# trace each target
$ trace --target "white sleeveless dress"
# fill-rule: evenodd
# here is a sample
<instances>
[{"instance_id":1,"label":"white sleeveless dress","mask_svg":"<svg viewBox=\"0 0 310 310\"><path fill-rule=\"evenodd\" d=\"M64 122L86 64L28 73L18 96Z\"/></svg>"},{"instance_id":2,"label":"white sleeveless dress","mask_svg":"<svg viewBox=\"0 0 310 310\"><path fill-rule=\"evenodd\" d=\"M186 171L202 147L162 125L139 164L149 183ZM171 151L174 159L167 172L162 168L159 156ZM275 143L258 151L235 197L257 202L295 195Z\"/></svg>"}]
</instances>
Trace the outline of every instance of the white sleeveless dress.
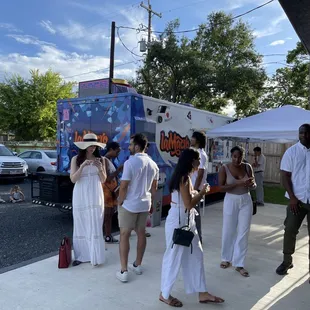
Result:
<instances>
[{"instance_id":1,"label":"white sleeveless dress","mask_svg":"<svg viewBox=\"0 0 310 310\"><path fill-rule=\"evenodd\" d=\"M104 204L104 196L101 182L99 176L99 172L97 167L93 165L83 167L81 177L75 184L73 192L73 199L72 203L73 209L73 241L74 259L83 262L89 262L93 265L103 264L105 260L105 244L103 236Z\"/></svg>"}]
</instances>

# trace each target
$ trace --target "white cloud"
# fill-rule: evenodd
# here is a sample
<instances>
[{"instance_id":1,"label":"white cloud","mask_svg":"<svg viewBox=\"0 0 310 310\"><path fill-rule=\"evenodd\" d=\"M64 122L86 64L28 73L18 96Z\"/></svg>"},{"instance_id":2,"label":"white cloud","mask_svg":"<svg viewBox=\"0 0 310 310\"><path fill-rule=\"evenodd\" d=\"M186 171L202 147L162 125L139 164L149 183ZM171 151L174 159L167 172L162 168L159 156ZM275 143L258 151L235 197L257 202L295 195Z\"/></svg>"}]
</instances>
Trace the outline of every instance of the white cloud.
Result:
<instances>
[{"instance_id":1,"label":"white cloud","mask_svg":"<svg viewBox=\"0 0 310 310\"><path fill-rule=\"evenodd\" d=\"M270 45L270 46L274 46L286 44L284 43L287 41L283 40L275 40L277 41L273 41Z\"/></svg>"},{"instance_id":2,"label":"white cloud","mask_svg":"<svg viewBox=\"0 0 310 310\"><path fill-rule=\"evenodd\" d=\"M38 45L54 45L51 43L47 43L49 42L42 41L35 37L30 35L20 35L8 34L7 37L10 37L16 40L17 42L25 44Z\"/></svg>"},{"instance_id":3,"label":"white cloud","mask_svg":"<svg viewBox=\"0 0 310 310\"><path fill-rule=\"evenodd\" d=\"M17 28L12 24L8 23L0 23L0 29L3 28L1 29L6 29L7 31L14 32L23 32Z\"/></svg>"},{"instance_id":4,"label":"white cloud","mask_svg":"<svg viewBox=\"0 0 310 310\"><path fill-rule=\"evenodd\" d=\"M49 32L52 34L55 34L56 32L57 31L53 28L52 23L51 21L47 20L46 21L42 20L40 23L40 25L44 28Z\"/></svg>"},{"instance_id":5,"label":"white cloud","mask_svg":"<svg viewBox=\"0 0 310 310\"><path fill-rule=\"evenodd\" d=\"M110 40L111 24L106 19L102 19L102 17L107 16L107 8L95 7L78 3L70 3L73 5L101 16L102 23L93 24L89 26L81 24L70 19L66 24L59 24L57 25L48 20L42 20L40 24L41 26L51 33L62 36L70 42L70 45L79 50L84 51L90 51L97 47L104 51L108 50L110 46ZM136 29L140 28L141 21L146 20L146 13L142 10L132 6L129 10L124 9L119 9L116 15L120 15L118 19L113 17L116 21L116 26L127 26L134 29L119 29L119 32L124 43L128 48L130 50L136 49L138 44L142 36L145 36L145 32L138 35ZM116 44L120 43L119 40L116 36ZM135 51L139 53L138 50Z\"/></svg>"},{"instance_id":6,"label":"white cloud","mask_svg":"<svg viewBox=\"0 0 310 310\"><path fill-rule=\"evenodd\" d=\"M222 108L222 113L230 117L234 117L236 113L236 106L232 101L230 102L229 102L227 106L224 108Z\"/></svg>"},{"instance_id":7,"label":"white cloud","mask_svg":"<svg viewBox=\"0 0 310 310\"><path fill-rule=\"evenodd\" d=\"M287 19L286 15L283 12L282 14L273 20L270 25L260 30L255 30L253 33L254 37L259 38L261 38L274 35L278 33L282 32L282 30L281 23Z\"/></svg>"},{"instance_id":8,"label":"white cloud","mask_svg":"<svg viewBox=\"0 0 310 310\"><path fill-rule=\"evenodd\" d=\"M21 43L35 45L39 47L39 52L31 56L28 56L17 53L13 53L6 55L0 55L0 72L3 72L7 74L19 74L24 77L29 77L29 71L32 69L38 69L42 72L46 72L49 68L55 72L59 72L64 78L68 77L67 80L78 81L95 79L105 77L107 77L109 72L109 57L101 56L96 56L88 54L70 53L63 50L59 49L54 45L40 40L31 36L15 36L14 39ZM122 66L120 65L126 64L129 60L119 59L115 59L115 77L124 78L130 78L134 76L136 67L134 64L130 64Z\"/></svg>"},{"instance_id":9,"label":"white cloud","mask_svg":"<svg viewBox=\"0 0 310 310\"><path fill-rule=\"evenodd\" d=\"M57 45L43 41L36 37L28 35L9 34L11 38L22 44L29 44L34 45L37 51L30 55L25 55L21 53L13 53L6 55L0 53L0 72L7 74L19 74L24 77L29 77L29 70L34 69L39 69L42 73L51 68L54 71L59 73L68 80L77 81L94 79L107 77L109 72L109 57L111 24L109 20L103 17L107 12L106 7L98 8L84 5L82 9L92 8L93 13L100 16L96 19L93 14L89 14L94 22L99 19L99 23L90 25L85 25L73 20L67 20L67 22L62 24L55 23L51 20L43 20L39 23L41 27L58 39L65 39L65 43L71 45L78 52L70 52ZM116 36L115 65L115 71L114 76L120 78L130 78L134 77L138 62L141 58L133 56L120 43ZM133 6L131 9L113 7L114 11L118 9L117 18L110 12L111 18L116 21L116 26L128 26L134 28L138 28L141 21L147 21L146 11ZM139 52L138 43L145 32L138 33L134 30L126 29L119 29L120 35L125 45L136 54L143 55ZM0 80L4 78L0 75Z\"/></svg>"},{"instance_id":10,"label":"white cloud","mask_svg":"<svg viewBox=\"0 0 310 310\"><path fill-rule=\"evenodd\" d=\"M237 9L245 6L253 4L253 5L257 6L261 5L267 1L265 0L259 0L261 1L255 0L227 0L228 8L231 10Z\"/></svg>"},{"instance_id":11,"label":"white cloud","mask_svg":"<svg viewBox=\"0 0 310 310\"><path fill-rule=\"evenodd\" d=\"M271 22L272 26L276 26L278 25L283 21L288 20L288 19L285 13L283 13Z\"/></svg>"}]
</instances>

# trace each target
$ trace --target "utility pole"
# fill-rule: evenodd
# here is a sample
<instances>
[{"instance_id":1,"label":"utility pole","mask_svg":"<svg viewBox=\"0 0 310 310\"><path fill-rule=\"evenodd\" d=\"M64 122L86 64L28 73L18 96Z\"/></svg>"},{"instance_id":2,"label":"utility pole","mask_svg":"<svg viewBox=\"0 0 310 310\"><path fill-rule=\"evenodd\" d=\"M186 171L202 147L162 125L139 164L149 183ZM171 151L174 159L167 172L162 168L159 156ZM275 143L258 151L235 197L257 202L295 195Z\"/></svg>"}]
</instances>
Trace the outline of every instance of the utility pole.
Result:
<instances>
[{"instance_id":1,"label":"utility pole","mask_svg":"<svg viewBox=\"0 0 310 310\"><path fill-rule=\"evenodd\" d=\"M115 42L115 30L116 28L114 20L111 25L111 38L110 55L110 63L109 80L109 94L112 94L112 80L114 77L114 68Z\"/></svg>"},{"instance_id":2,"label":"utility pole","mask_svg":"<svg viewBox=\"0 0 310 310\"><path fill-rule=\"evenodd\" d=\"M150 47L151 39L151 35L152 29L151 31L152 25L152 14L153 14L161 18L162 16L162 14L154 11L153 12L152 7L150 3L150 0L148 0L148 6L144 5L143 0L140 5L140 6L148 11L148 48Z\"/></svg>"}]
</instances>

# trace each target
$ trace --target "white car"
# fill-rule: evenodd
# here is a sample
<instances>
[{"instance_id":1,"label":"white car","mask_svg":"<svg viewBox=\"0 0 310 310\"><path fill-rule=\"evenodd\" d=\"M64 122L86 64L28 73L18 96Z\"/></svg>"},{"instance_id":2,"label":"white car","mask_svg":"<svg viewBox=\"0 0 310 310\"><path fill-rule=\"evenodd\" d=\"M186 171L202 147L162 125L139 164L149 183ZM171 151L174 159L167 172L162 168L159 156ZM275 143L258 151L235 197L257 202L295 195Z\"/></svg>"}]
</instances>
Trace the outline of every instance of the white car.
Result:
<instances>
[{"instance_id":1,"label":"white car","mask_svg":"<svg viewBox=\"0 0 310 310\"><path fill-rule=\"evenodd\" d=\"M0 179L24 179L27 177L28 173L28 166L25 160L22 159L13 154L7 147L2 144L0 144Z\"/></svg>"},{"instance_id":2,"label":"white car","mask_svg":"<svg viewBox=\"0 0 310 310\"><path fill-rule=\"evenodd\" d=\"M57 154L56 150L30 150L20 153L18 156L27 162L28 168L29 173L44 172L56 172L57 168Z\"/></svg>"}]
</instances>

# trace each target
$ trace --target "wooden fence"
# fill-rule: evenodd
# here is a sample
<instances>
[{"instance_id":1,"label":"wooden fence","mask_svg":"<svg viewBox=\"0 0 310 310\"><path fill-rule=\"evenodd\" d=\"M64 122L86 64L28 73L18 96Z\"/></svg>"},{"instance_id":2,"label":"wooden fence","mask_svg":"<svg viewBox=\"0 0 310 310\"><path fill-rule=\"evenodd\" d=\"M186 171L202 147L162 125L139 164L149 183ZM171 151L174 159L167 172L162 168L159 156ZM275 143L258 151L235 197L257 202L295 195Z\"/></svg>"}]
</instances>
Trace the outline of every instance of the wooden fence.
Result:
<instances>
[{"instance_id":1,"label":"wooden fence","mask_svg":"<svg viewBox=\"0 0 310 310\"><path fill-rule=\"evenodd\" d=\"M261 147L262 151L266 158L266 167L264 177L264 182L276 183L280 183L280 163L283 155L287 148L289 148L292 144L267 143L249 143L249 155L247 159L252 165L254 158L254 154L253 149L257 146ZM246 148L246 143L237 143L239 144Z\"/></svg>"}]
</instances>

